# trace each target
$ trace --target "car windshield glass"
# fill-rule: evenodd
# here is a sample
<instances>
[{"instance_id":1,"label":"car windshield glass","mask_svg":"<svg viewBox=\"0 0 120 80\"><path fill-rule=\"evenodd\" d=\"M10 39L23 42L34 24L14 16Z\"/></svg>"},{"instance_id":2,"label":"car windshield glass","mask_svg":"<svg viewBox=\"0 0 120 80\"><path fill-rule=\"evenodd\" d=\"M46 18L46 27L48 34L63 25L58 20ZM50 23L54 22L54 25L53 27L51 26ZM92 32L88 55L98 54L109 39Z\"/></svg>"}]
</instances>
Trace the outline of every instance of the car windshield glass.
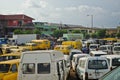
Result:
<instances>
[{"instance_id":1,"label":"car windshield glass","mask_svg":"<svg viewBox=\"0 0 120 80\"><path fill-rule=\"evenodd\" d=\"M106 55L108 54L96 54L93 56L97 56Z\"/></svg>"},{"instance_id":2,"label":"car windshield glass","mask_svg":"<svg viewBox=\"0 0 120 80\"><path fill-rule=\"evenodd\" d=\"M90 48L97 48L97 46L90 46Z\"/></svg>"},{"instance_id":3,"label":"car windshield glass","mask_svg":"<svg viewBox=\"0 0 120 80\"><path fill-rule=\"evenodd\" d=\"M0 64L0 72L8 72L10 67L10 64Z\"/></svg>"},{"instance_id":4,"label":"car windshield glass","mask_svg":"<svg viewBox=\"0 0 120 80\"><path fill-rule=\"evenodd\" d=\"M105 60L89 60L88 65L88 69L107 69L108 68L107 63L107 61Z\"/></svg>"},{"instance_id":5,"label":"car windshield glass","mask_svg":"<svg viewBox=\"0 0 120 80\"><path fill-rule=\"evenodd\" d=\"M115 58L113 59L112 60L112 66L120 66L120 58Z\"/></svg>"},{"instance_id":6,"label":"car windshield glass","mask_svg":"<svg viewBox=\"0 0 120 80\"><path fill-rule=\"evenodd\" d=\"M105 47L100 47L99 50L107 50L107 48Z\"/></svg>"},{"instance_id":7,"label":"car windshield glass","mask_svg":"<svg viewBox=\"0 0 120 80\"><path fill-rule=\"evenodd\" d=\"M116 47L115 46L114 51L120 51L120 47Z\"/></svg>"}]
</instances>

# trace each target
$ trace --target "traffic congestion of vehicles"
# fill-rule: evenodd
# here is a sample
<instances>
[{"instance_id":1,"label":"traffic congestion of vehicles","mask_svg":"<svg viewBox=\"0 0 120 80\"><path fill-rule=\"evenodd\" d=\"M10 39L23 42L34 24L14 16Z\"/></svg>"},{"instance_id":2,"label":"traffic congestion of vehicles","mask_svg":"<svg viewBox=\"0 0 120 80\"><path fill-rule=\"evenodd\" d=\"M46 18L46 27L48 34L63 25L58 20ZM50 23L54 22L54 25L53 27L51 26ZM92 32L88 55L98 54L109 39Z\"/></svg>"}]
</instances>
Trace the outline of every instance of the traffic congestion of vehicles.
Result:
<instances>
[{"instance_id":1,"label":"traffic congestion of vehicles","mask_svg":"<svg viewBox=\"0 0 120 80\"><path fill-rule=\"evenodd\" d=\"M58 45L56 41L55 43L57 44L51 45L51 41L47 39L41 39L37 40L34 39L29 42L27 42L23 45L18 45L2 44L0 48L0 80L8 80L8 78L12 79L13 80L40 80L38 79L45 80L91 80L96 79L98 80L103 78L101 77L119 67L117 66L120 66L120 46L119 44L120 42L116 42L116 41L111 44L110 40L103 43L97 40L86 40L83 44L82 39L80 42L72 41L63 41L60 45L60 42ZM16 67L15 65L16 63ZM3 70L4 68L4 72Z\"/></svg>"}]
</instances>

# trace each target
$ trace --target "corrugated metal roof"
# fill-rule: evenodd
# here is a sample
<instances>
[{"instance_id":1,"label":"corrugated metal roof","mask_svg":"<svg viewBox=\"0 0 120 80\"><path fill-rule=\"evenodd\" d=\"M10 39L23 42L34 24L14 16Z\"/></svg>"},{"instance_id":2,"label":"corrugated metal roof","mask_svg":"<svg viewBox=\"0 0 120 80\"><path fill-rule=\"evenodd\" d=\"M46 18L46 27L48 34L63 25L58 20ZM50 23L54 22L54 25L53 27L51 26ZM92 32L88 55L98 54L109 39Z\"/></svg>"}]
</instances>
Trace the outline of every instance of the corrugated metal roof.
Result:
<instances>
[{"instance_id":1,"label":"corrugated metal roof","mask_svg":"<svg viewBox=\"0 0 120 80\"><path fill-rule=\"evenodd\" d=\"M0 15L0 19L10 20L14 19L21 20L34 20L34 18L27 16L23 14L17 14L13 15Z\"/></svg>"}]
</instances>

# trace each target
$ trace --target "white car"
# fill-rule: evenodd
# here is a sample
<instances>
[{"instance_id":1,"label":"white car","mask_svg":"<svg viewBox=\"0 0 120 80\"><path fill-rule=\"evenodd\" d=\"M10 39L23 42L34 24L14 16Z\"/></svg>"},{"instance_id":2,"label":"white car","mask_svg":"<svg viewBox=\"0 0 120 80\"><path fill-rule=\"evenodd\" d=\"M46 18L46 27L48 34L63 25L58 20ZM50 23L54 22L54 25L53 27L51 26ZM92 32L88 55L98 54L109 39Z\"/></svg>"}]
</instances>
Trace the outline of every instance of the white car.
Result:
<instances>
[{"instance_id":1,"label":"white car","mask_svg":"<svg viewBox=\"0 0 120 80\"><path fill-rule=\"evenodd\" d=\"M120 66L120 55L104 55L100 56L103 57L107 58L108 62L109 62L110 68L111 70L118 66Z\"/></svg>"},{"instance_id":2,"label":"white car","mask_svg":"<svg viewBox=\"0 0 120 80\"><path fill-rule=\"evenodd\" d=\"M107 52L99 51L90 51L90 56L96 56L107 55Z\"/></svg>"},{"instance_id":3,"label":"white car","mask_svg":"<svg viewBox=\"0 0 120 80\"><path fill-rule=\"evenodd\" d=\"M76 69L77 75L80 79L85 80L89 80L87 79L93 80L94 79L98 79L108 72L110 71L110 69L108 61L105 57L83 57L79 59L78 64Z\"/></svg>"},{"instance_id":4,"label":"white car","mask_svg":"<svg viewBox=\"0 0 120 80\"><path fill-rule=\"evenodd\" d=\"M72 49L69 54L70 64L71 66L71 61L72 61L74 53L75 54L82 54L82 51L77 49Z\"/></svg>"},{"instance_id":5,"label":"white car","mask_svg":"<svg viewBox=\"0 0 120 80\"><path fill-rule=\"evenodd\" d=\"M73 55L72 64L72 70L75 71L76 69L77 63L78 65L78 60L83 57L87 57L91 55L88 54L75 54Z\"/></svg>"},{"instance_id":6,"label":"white car","mask_svg":"<svg viewBox=\"0 0 120 80\"><path fill-rule=\"evenodd\" d=\"M69 77L70 69L70 64L69 55L64 55L65 61L66 73L67 77Z\"/></svg>"},{"instance_id":7,"label":"white car","mask_svg":"<svg viewBox=\"0 0 120 80\"><path fill-rule=\"evenodd\" d=\"M108 53L106 54L112 54L113 53L112 50L113 46L111 45L101 45L99 48L99 50L106 52Z\"/></svg>"},{"instance_id":8,"label":"white car","mask_svg":"<svg viewBox=\"0 0 120 80\"><path fill-rule=\"evenodd\" d=\"M120 55L120 46L114 46L113 49L113 54L117 54Z\"/></svg>"},{"instance_id":9,"label":"white car","mask_svg":"<svg viewBox=\"0 0 120 80\"><path fill-rule=\"evenodd\" d=\"M120 46L120 42L116 42L112 44L114 45L112 46Z\"/></svg>"},{"instance_id":10,"label":"white car","mask_svg":"<svg viewBox=\"0 0 120 80\"><path fill-rule=\"evenodd\" d=\"M95 51L98 50L98 49L100 45L101 44L90 44L89 46L89 50L91 51Z\"/></svg>"}]
</instances>

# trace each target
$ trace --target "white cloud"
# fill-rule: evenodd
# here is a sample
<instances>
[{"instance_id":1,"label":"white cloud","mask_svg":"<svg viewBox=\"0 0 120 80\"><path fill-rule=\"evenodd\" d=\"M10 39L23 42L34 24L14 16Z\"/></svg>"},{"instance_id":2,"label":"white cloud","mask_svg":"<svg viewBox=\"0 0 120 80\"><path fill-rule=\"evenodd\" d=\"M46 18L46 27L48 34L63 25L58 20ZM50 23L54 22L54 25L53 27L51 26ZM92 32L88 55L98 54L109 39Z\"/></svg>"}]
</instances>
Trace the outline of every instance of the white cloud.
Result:
<instances>
[{"instance_id":1,"label":"white cloud","mask_svg":"<svg viewBox=\"0 0 120 80\"><path fill-rule=\"evenodd\" d=\"M73 11L77 9L76 7L66 7L68 8L63 8L68 11Z\"/></svg>"},{"instance_id":2,"label":"white cloud","mask_svg":"<svg viewBox=\"0 0 120 80\"><path fill-rule=\"evenodd\" d=\"M119 16L120 19L120 12L112 12L112 16Z\"/></svg>"},{"instance_id":3,"label":"white cloud","mask_svg":"<svg viewBox=\"0 0 120 80\"><path fill-rule=\"evenodd\" d=\"M48 3L44 0L25 0L25 1L22 5L22 7L26 9L31 8L45 8L47 4Z\"/></svg>"},{"instance_id":4,"label":"white cloud","mask_svg":"<svg viewBox=\"0 0 120 80\"><path fill-rule=\"evenodd\" d=\"M83 5L79 5L81 6L78 6L78 9L80 13L87 14L96 14L94 15L101 14L105 14L106 12L106 10L102 9L104 8L93 6Z\"/></svg>"}]
</instances>

